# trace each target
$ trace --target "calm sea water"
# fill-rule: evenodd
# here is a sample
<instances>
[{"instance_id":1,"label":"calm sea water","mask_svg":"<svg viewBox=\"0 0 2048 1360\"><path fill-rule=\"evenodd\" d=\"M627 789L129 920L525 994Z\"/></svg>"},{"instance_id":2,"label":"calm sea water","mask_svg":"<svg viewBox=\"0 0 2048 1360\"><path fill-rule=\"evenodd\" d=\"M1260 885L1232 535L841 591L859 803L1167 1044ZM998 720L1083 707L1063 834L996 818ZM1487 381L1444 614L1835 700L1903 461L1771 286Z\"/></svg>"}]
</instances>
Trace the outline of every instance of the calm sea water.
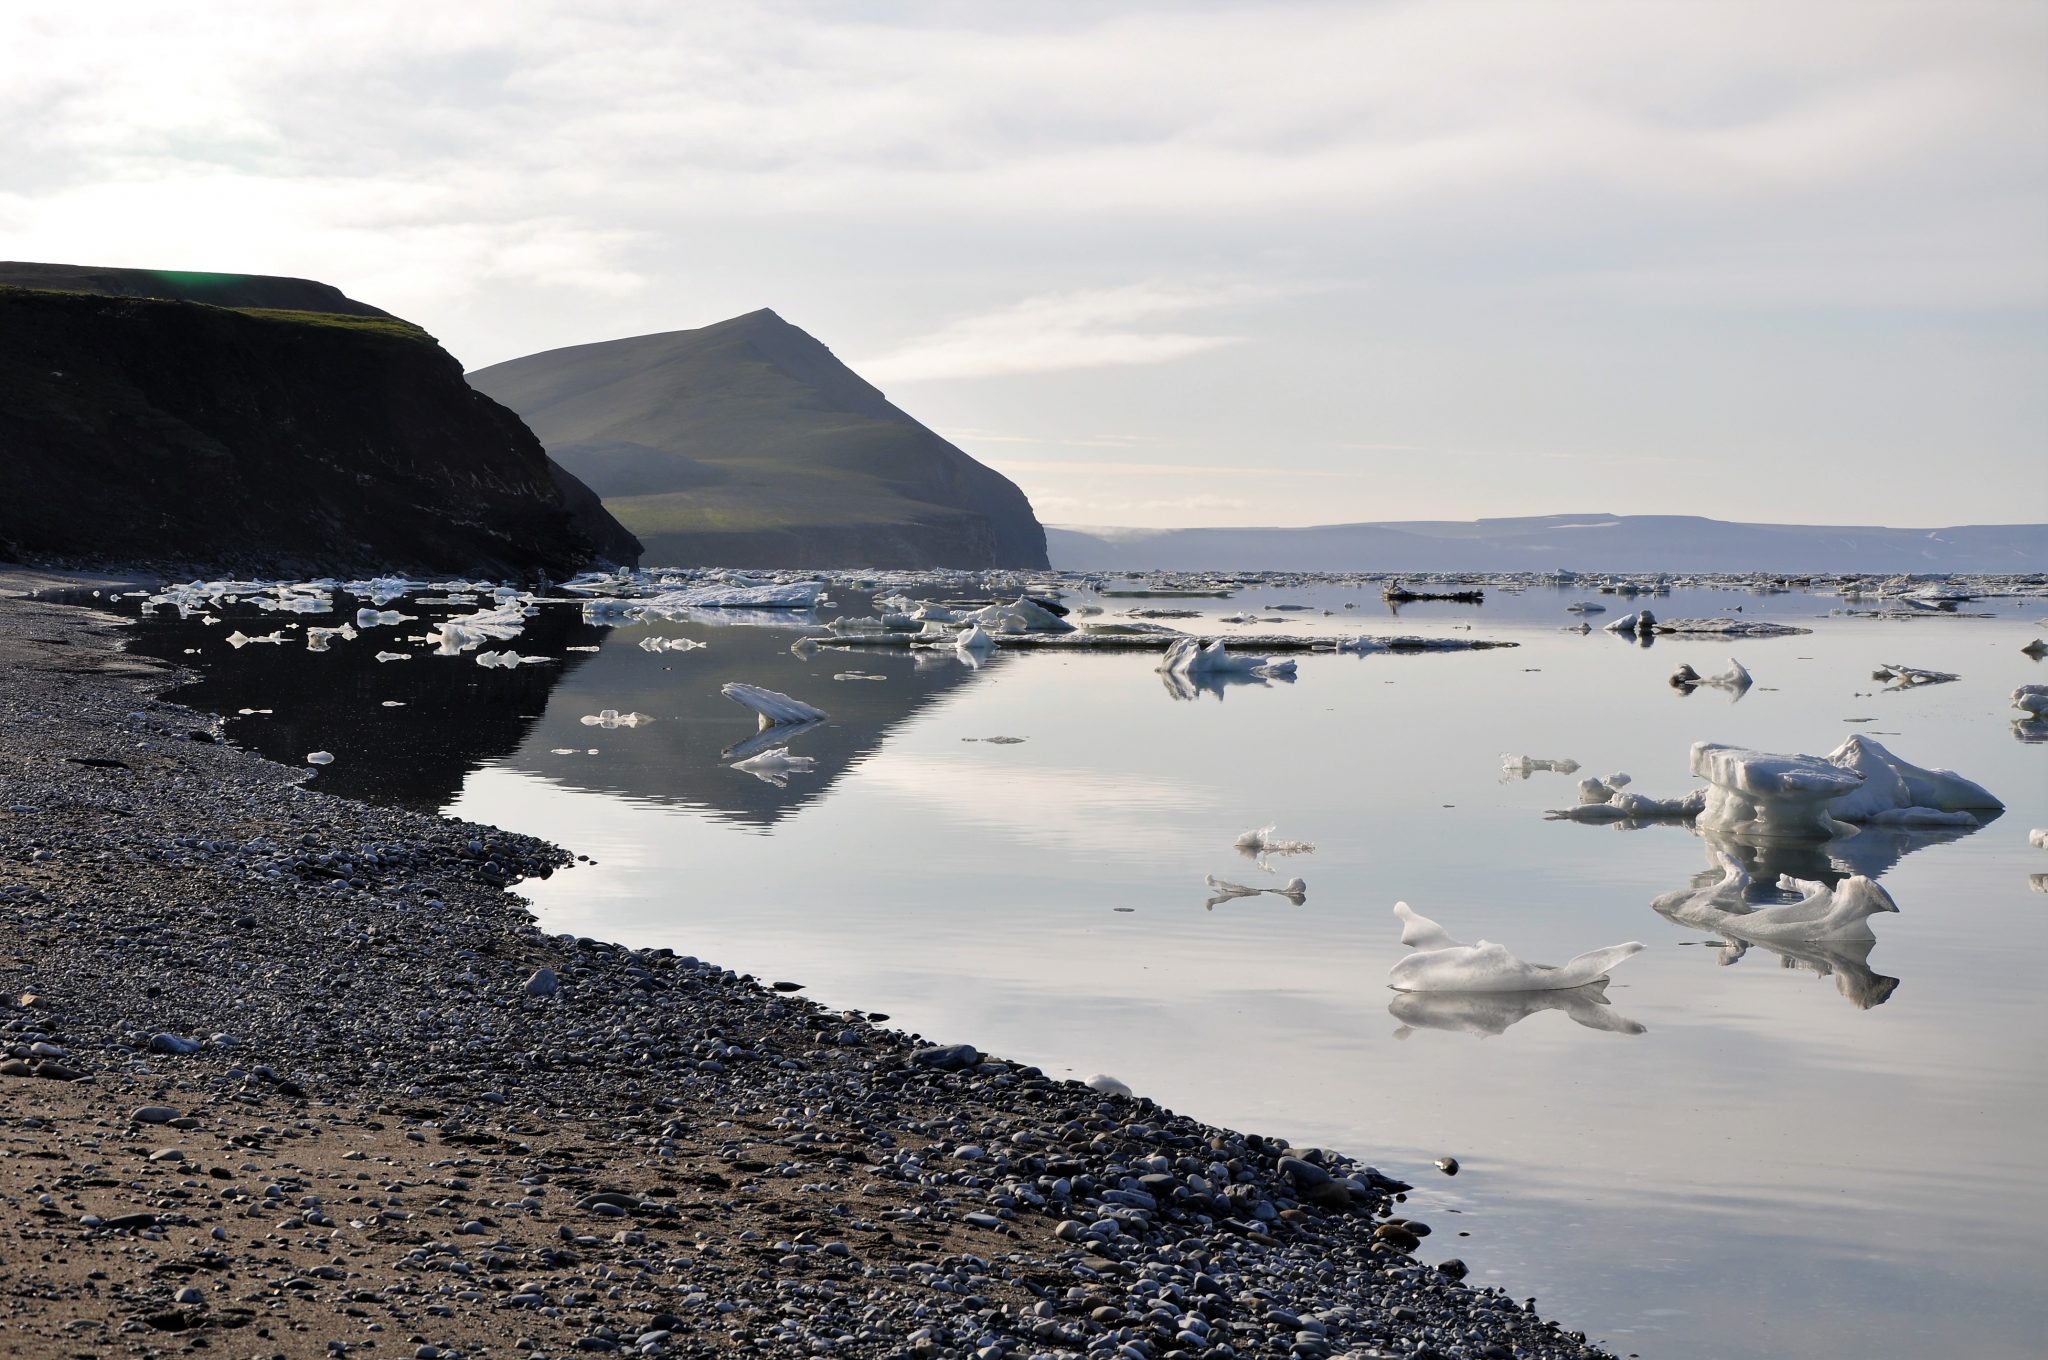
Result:
<instances>
[{"instance_id":1,"label":"calm sea water","mask_svg":"<svg viewBox=\"0 0 2048 1360\"><path fill-rule=\"evenodd\" d=\"M426 655L412 624L331 647L226 647L228 631L268 632L281 618L234 606L218 622L151 622L139 645L201 669L183 700L232 715L232 739L294 764L314 748L337 753L318 786L446 811L547 837L596 861L522 888L548 928L678 950L806 988L821 1003L889 1012L895 1024L1078 1076L1107 1072L1174 1108L1213 1122L1345 1149L1419 1185L1410 1207L1438 1228L1424 1246L1624 1352L1663 1357L2040 1356L2048 1326L2048 1185L2038 1154L2048 1107L2048 853L2027 846L2028 829L2048 825L2048 745L2021 741L2006 694L2048 674L2019 650L2045 627L2043 600L1964 605L1994 615L1890 621L1832 616L1830 595L1699 592L1645 601L1663 618L1744 612L1813 628L1785 639L1633 643L1563 631L1584 591L1490 592L1486 606L1411 605L1394 620L1368 588L1273 586L1214 601L1101 600L1107 619L1133 608L1199 607L1204 631L1406 632L1511 639L1516 649L1452 654L1301 657L1297 681L1175 694L1147 654L995 654L984 667L882 651L790 653L791 628L694 624L592 628L573 606L547 606L513 647L557 660L508 672ZM1854 731L1988 785L2009 811L1972 835L1862 840L1902 911L1876 918L1876 946L1733 952L1652 912L1650 902L1709 868L1709 845L1682 824L1627 830L1544 820L1575 800L1576 775L1502 776L1502 753L1577 759L1581 775L1625 771L1649 794L1683 793L1689 744L1701 738L1819 755ZM1401 951L1391 905L1400 898L1464 939L1490 938L1540 962L1631 939L1649 947L1616 970L1603 1008L1398 997L1384 983ZM779 787L728 767L723 751L752 735L752 716L717 693L731 679L790 692L833 715L791 746L817 762ZM1672 690L1664 678L1681 660L1714 674L1732 653L1757 677L1746 696ZM1263 868L1233 851L1239 832L1268 823L1316 848ZM1205 873L1258 886L1304 877L1305 903L1268 895L1209 904ZM1886 693L1870 672L1886 661L1961 673L1958 683ZM579 722L605 708L652 714L650 726L605 731ZM644 651L648 636L699 639L696 652ZM1220 624L1241 611L1285 623ZM421 654L376 664L380 647Z\"/></svg>"}]
</instances>

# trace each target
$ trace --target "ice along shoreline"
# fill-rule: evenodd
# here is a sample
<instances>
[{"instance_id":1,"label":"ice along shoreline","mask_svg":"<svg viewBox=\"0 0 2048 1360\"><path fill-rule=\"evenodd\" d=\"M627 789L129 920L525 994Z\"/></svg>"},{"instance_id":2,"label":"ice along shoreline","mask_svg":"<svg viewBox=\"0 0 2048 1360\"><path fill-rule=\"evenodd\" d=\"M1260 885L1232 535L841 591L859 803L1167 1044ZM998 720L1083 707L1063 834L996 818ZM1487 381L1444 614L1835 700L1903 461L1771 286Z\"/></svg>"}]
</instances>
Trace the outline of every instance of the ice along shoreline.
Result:
<instances>
[{"instance_id":1,"label":"ice along shoreline","mask_svg":"<svg viewBox=\"0 0 2048 1360\"><path fill-rule=\"evenodd\" d=\"M67 1354L85 1337L139 1354L187 1332L269 1352L462 1355L593 1352L893 1355L1605 1355L1496 1291L1468 1288L1430 1248L1392 1181L1339 1155L1218 1129L954 1045L932 1044L690 958L541 933L508 886L569 859L546 843L444 818L346 801L299 787L301 775L219 742L215 720L154 697L175 677L123 653L115 621L78 608L0 598L0 881L12 961L0 965L7 1095L0 1191L23 1208L0 1232L0 1254L20 1264L3 1344L22 1355Z\"/></svg>"}]
</instances>

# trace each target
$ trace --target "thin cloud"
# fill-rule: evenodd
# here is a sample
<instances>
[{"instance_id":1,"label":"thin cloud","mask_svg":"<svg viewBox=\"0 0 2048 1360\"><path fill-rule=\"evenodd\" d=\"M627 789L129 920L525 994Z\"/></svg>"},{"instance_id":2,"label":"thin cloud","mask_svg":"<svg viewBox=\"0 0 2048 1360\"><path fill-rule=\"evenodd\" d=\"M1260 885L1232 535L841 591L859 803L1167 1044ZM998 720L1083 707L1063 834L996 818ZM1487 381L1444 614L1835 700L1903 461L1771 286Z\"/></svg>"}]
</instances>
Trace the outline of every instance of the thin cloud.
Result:
<instances>
[{"instance_id":1,"label":"thin cloud","mask_svg":"<svg viewBox=\"0 0 2048 1360\"><path fill-rule=\"evenodd\" d=\"M1228 288L1203 290L1139 283L1124 287L1040 295L990 313L957 320L892 352L860 361L855 368L881 381L945 379L1166 363L1238 342L1239 336L1154 329L1144 323L1243 301L1245 290Z\"/></svg>"}]
</instances>

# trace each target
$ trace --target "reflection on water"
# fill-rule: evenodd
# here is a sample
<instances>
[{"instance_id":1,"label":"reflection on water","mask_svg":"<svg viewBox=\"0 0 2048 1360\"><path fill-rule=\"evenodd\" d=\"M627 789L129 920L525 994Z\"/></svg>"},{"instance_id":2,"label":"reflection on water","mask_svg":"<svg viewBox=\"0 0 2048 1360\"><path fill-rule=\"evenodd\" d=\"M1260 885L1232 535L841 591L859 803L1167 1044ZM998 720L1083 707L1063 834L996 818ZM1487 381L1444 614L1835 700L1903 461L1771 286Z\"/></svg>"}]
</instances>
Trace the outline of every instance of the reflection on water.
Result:
<instances>
[{"instance_id":1,"label":"reflection on water","mask_svg":"<svg viewBox=\"0 0 2048 1360\"><path fill-rule=\"evenodd\" d=\"M1406 1040L1415 1029L1445 1030L1487 1037L1503 1034L1508 1028L1542 1011L1557 1010L1585 1028L1626 1035L1642 1035L1647 1027L1614 1011L1605 995L1606 981L1569 989L1503 993L1400 992L1389 1002L1388 1010L1401 1024L1392 1037Z\"/></svg>"},{"instance_id":2,"label":"reflection on water","mask_svg":"<svg viewBox=\"0 0 2048 1360\"><path fill-rule=\"evenodd\" d=\"M1690 876L1679 821L1610 836L1544 821L1574 778L1502 779L1504 750L1636 775L1636 787L1680 790L1693 740L1793 751L1870 718L1997 791L2022 827L2048 826L2042 747L2013 741L2006 698L2040 604L1990 620L1829 620L1827 595L1742 596L1675 587L1659 616L1765 615L1817 631L1741 644L1762 682L1737 706L1669 701L1672 668L1720 669L1728 642L1668 636L1651 656L1611 634L1570 632L1583 587L1489 592L1485 605L1404 605L1401 633L1516 640L1520 649L1463 654L1302 656L1298 679L1219 703L1159 703L1158 656L995 652L980 671L949 651L791 653L801 622L786 616L593 629L574 604L546 605L513 648L557 662L490 672L466 658L367 659L445 611L402 601L428 620L328 646L225 647L234 622L153 625L139 645L206 671L187 699L215 709L278 708L228 725L231 737L295 764L316 747L341 757L315 784L431 802L459 784L448 810L546 836L600 862L524 886L546 927L683 951L808 983L811 995L1079 1077L1102 1070L1195 1117L1359 1152L1416 1183L1415 1211L1473 1234L1425 1244L1614 1346L1671 1360L1823 1360L1883 1353L2030 1357L2048 1320L2035 1274L2048 1213L2035 1132L2048 1114L2048 1015L2036 984L2048 944L2041 852L2005 832L1871 827L1824 845L1719 843L1757 884L1880 875L1905 911L1880 917L1882 973L1868 944L1706 936L1645 909ZM1565 958L1589 940L1649 942L1605 988L1474 996L1382 990L1400 950L1384 913L1402 898L1440 905L1464 937L1509 940L1533 958ZM1378 623L1363 588L1288 586L1202 604L1204 636L1305 631L1336 640ZM764 733L718 690L728 680L773 687L827 712L817 727ZM1964 676L1903 703L1870 699L1872 659L1896 654ZM1276 889L1299 867L1315 885L1298 906L1265 892L1198 908L1204 875ZM1312 859L1245 858L1238 838L1271 822L1316 845ZM816 762L776 787L731 764L779 747ZM578 722L606 708L655 716L650 726L604 731ZM1851 1005L1781 978L1785 968L1829 978ZM1427 1171L1447 1151L1466 1163L1455 1183ZM652 635L701 641L699 649L643 651ZM1112 616L1130 601L1073 599Z\"/></svg>"}]
</instances>

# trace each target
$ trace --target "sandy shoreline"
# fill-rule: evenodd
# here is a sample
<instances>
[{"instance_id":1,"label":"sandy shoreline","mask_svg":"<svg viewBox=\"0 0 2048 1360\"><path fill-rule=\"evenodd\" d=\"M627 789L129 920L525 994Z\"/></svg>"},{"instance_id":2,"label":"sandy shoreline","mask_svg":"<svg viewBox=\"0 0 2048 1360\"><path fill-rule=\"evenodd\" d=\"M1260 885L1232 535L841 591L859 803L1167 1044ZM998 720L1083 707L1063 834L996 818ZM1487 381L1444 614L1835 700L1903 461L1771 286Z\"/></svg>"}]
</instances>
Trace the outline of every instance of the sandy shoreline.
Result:
<instances>
[{"instance_id":1,"label":"sandy shoreline","mask_svg":"<svg viewBox=\"0 0 2048 1360\"><path fill-rule=\"evenodd\" d=\"M51 581L11 573L0 587L0 1073L0 1352L30 1356L198 1353L418 1357L594 1353L980 1356L1575 1356L1604 1354L1493 1291L1467 1288L1408 1224L1395 1184L1344 1157L1218 1129L813 1003L693 959L541 933L507 886L565 863L565 851L488 827L345 801L298 787L302 775L221 743L213 719L154 698L175 677L120 650L121 627L87 611L6 597Z\"/></svg>"}]
</instances>

